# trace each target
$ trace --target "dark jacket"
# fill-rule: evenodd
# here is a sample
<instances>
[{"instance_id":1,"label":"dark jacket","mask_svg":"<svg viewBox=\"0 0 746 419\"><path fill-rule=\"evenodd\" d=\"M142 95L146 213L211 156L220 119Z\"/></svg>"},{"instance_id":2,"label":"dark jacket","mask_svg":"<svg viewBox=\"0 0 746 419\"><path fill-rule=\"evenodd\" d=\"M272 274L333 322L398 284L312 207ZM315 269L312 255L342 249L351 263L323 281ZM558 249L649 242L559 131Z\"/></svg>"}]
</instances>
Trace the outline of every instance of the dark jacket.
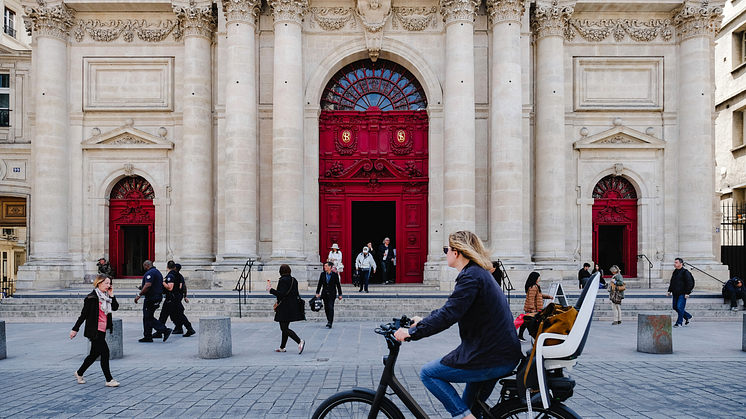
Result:
<instances>
[{"instance_id":1,"label":"dark jacket","mask_svg":"<svg viewBox=\"0 0 746 419\"><path fill-rule=\"evenodd\" d=\"M163 293L163 277L159 270L153 265L143 276L141 285L144 289L146 283L150 281L151 286L148 291L145 295L147 297L156 297L160 298Z\"/></svg>"},{"instance_id":2,"label":"dark jacket","mask_svg":"<svg viewBox=\"0 0 746 419\"><path fill-rule=\"evenodd\" d=\"M299 299L298 282L292 276L282 276L279 280L277 289L270 289L270 293L276 296L279 304L275 313L274 320L278 322L290 322L306 320L300 308Z\"/></svg>"},{"instance_id":3,"label":"dark jacket","mask_svg":"<svg viewBox=\"0 0 746 419\"><path fill-rule=\"evenodd\" d=\"M316 290L316 294L320 294L322 298L336 298L339 294L341 297L342 293L341 284L340 285L339 277L337 273L332 272L329 284L327 284L326 277L326 272L322 272L320 275L318 284Z\"/></svg>"},{"instance_id":4,"label":"dark jacket","mask_svg":"<svg viewBox=\"0 0 746 419\"><path fill-rule=\"evenodd\" d=\"M515 364L522 358L521 349L515 329L512 314L504 294L488 271L471 261L458 275L454 290L443 307L434 311L409 330L412 340L418 340L439 333L458 321L461 344L454 350L441 359L441 364L454 368L473 370Z\"/></svg>"},{"instance_id":5,"label":"dark jacket","mask_svg":"<svg viewBox=\"0 0 746 419\"><path fill-rule=\"evenodd\" d=\"M737 278L732 278L726 282L723 288L723 293L728 293L745 292L746 290L746 286L744 286L744 282ZM739 282L737 281L741 281L741 287L736 286L736 282Z\"/></svg>"},{"instance_id":6,"label":"dark jacket","mask_svg":"<svg viewBox=\"0 0 746 419\"><path fill-rule=\"evenodd\" d=\"M689 271L683 267L673 271L668 290L671 293L675 296L686 295L690 295L694 287L694 280L690 271Z\"/></svg>"},{"instance_id":7,"label":"dark jacket","mask_svg":"<svg viewBox=\"0 0 746 419\"><path fill-rule=\"evenodd\" d=\"M581 268L578 274L578 279L581 286L581 287L585 287L586 281L587 283L587 278L591 277L591 273L587 270L585 268Z\"/></svg>"},{"instance_id":8,"label":"dark jacket","mask_svg":"<svg viewBox=\"0 0 746 419\"><path fill-rule=\"evenodd\" d=\"M100 307L98 297L94 290L85 297L83 309L72 330L78 332L81 325L85 321L84 337L91 339L95 339L97 337L98 327L98 319ZM107 324L106 329L113 331L112 313L107 315ZM115 297L112 297L111 307L113 312L119 309L119 305Z\"/></svg>"}]
</instances>

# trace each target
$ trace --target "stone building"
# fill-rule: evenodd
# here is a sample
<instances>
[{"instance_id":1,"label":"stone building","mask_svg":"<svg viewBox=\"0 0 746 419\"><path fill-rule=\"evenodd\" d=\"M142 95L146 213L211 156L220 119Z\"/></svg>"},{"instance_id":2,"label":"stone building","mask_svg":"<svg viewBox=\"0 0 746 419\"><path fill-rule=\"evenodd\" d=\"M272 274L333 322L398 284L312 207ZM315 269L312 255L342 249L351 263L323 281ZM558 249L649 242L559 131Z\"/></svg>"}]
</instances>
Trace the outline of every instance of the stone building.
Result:
<instances>
[{"instance_id":1,"label":"stone building","mask_svg":"<svg viewBox=\"0 0 746 419\"><path fill-rule=\"evenodd\" d=\"M667 278L677 255L720 278L728 275L716 256L714 170L714 37L721 22L722 2L657 1L389 0L242 0L204 1L150 0L105 2L86 0L24 0L27 27L31 32L31 94L24 97L22 148L2 144L4 162L22 160L29 174L16 182L0 181L0 195L29 194L29 260L19 271L19 289L58 288L92 273L99 256L110 258L118 276L138 276L141 259L178 260L189 278L214 287L232 287L248 259L256 260L253 280L276 279L279 264L289 263L302 286L314 282L333 242L343 250L346 282L355 256L369 240L377 247L386 235L397 250L396 281L452 286L455 271L447 268L442 250L449 233L464 228L477 232L519 285L530 270L541 269L545 280L574 279L582 263L597 260L605 270L616 263L627 277L642 279L651 260L653 279Z\"/></svg>"}]
</instances>

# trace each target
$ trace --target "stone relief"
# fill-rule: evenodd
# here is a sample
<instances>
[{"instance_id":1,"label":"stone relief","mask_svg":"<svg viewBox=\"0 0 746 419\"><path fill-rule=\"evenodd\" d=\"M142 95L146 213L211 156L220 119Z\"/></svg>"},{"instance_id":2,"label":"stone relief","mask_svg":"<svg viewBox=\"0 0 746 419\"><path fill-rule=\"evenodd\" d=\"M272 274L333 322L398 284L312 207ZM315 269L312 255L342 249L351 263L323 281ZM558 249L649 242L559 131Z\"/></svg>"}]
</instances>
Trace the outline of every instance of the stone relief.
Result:
<instances>
[{"instance_id":1,"label":"stone relief","mask_svg":"<svg viewBox=\"0 0 746 419\"><path fill-rule=\"evenodd\" d=\"M134 40L135 34L141 41L152 42L160 42L166 39L169 34L173 34L174 41L179 42L183 36L178 21L172 20L159 21L154 23L143 20L131 20L112 20L107 22L103 22L99 20L79 20L77 28L74 32L74 36L77 42L83 42L86 32L92 40L100 42L111 42L118 39L120 36L128 43Z\"/></svg>"},{"instance_id":2,"label":"stone relief","mask_svg":"<svg viewBox=\"0 0 746 419\"><path fill-rule=\"evenodd\" d=\"M404 29L410 31L422 31L426 29L428 25L432 25L432 28L437 28L437 23L435 17L438 8L434 7L392 7L393 13L392 28L398 29L397 21L401 24Z\"/></svg>"},{"instance_id":3,"label":"stone relief","mask_svg":"<svg viewBox=\"0 0 746 419\"><path fill-rule=\"evenodd\" d=\"M31 20L26 20L24 24L28 34L31 35L33 30L38 35L47 35L57 37L67 42L69 35L69 30L74 24L75 10L69 8L63 3L56 6L47 6L45 0L37 0L38 7L28 6L24 8L25 15Z\"/></svg>"},{"instance_id":4,"label":"stone relief","mask_svg":"<svg viewBox=\"0 0 746 419\"><path fill-rule=\"evenodd\" d=\"M222 0L222 6L226 19L226 23L234 21L243 21L255 24L261 9L261 0Z\"/></svg>"},{"instance_id":5,"label":"stone relief","mask_svg":"<svg viewBox=\"0 0 746 419\"><path fill-rule=\"evenodd\" d=\"M491 26L503 21L515 21L520 23L522 17L525 12L525 0L487 0L487 10Z\"/></svg>"},{"instance_id":6,"label":"stone relief","mask_svg":"<svg viewBox=\"0 0 746 419\"><path fill-rule=\"evenodd\" d=\"M705 35L714 37L720 29L723 17L723 8L717 5L711 6L709 0L704 0L700 3L694 2L685 2L681 7L674 9L672 13L677 30L677 35L681 40L694 36Z\"/></svg>"},{"instance_id":7,"label":"stone relief","mask_svg":"<svg viewBox=\"0 0 746 419\"><path fill-rule=\"evenodd\" d=\"M387 20L392 13L391 0L357 0L356 5L355 14L360 18L363 23L365 30L366 45L369 52L369 56L373 62L377 61L382 44L383 32L383 28Z\"/></svg>"},{"instance_id":8,"label":"stone relief","mask_svg":"<svg viewBox=\"0 0 746 419\"><path fill-rule=\"evenodd\" d=\"M131 177L135 176L134 171L134 165L129 163L125 164L124 163L123 169L126 176Z\"/></svg>"},{"instance_id":9,"label":"stone relief","mask_svg":"<svg viewBox=\"0 0 746 419\"><path fill-rule=\"evenodd\" d=\"M192 35L201 36L212 39L212 34L217 25L217 16L211 4L201 6L197 6L194 0L190 0L190 5L182 7L174 5L173 10L179 22L181 30L183 31L183 36L188 36Z\"/></svg>"},{"instance_id":10,"label":"stone relief","mask_svg":"<svg viewBox=\"0 0 746 419\"><path fill-rule=\"evenodd\" d=\"M348 22L352 22L350 26L354 29L356 25L353 8L333 7L310 7L309 12L313 18L309 23L310 28L315 27L314 22L318 23L321 28L327 31L332 31L341 30Z\"/></svg>"},{"instance_id":11,"label":"stone relief","mask_svg":"<svg viewBox=\"0 0 746 419\"><path fill-rule=\"evenodd\" d=\"M597 144L621 144L636 143L638 142L628 137L621 135L617 135L615 136L614 136L598 142Z\"/></svg>"},{"instance_id":12,"label":"stone relief","mask_svg":"<svg viewBox=\"0 0 746 419\"><path fill-rule=\"evenodd\" d=\"M447 23L458 21L474 22L479 4L476 0L441 0L440 5L441 5L440 12L443 17L443 21Z\"/></svg>"},{"instance_id":13,"label":"stone relief","mask_svg":"<svg viewBox=\"0 0 746 419\"><path fill-rule=\"evenodd\" d=\"M118 144L116 145L125 144L150 144L146 141L130 136L125 136L123 137L115 140L108 143L109 144Z\"/></svg>"},{"instance_id":14,"label":"stone relief","mask_svg":"<svg viewBox=\"0 0 746 419\"><path fill-rule=\"evenodd\" d=\"M308 8L309 3L308 0L272 0L269 2L272 9L275 22L284 21L289 21L301 24Z\"/></svg>"},{"instance_id":15,"label":"stone relief","mask_svg":"<svg viewBox=\"0 0 746 419\"><path fill-rule=\"evenodd\" d=\"M568 19L565 34L566 39L573 40L578 33L585 41L596 42L600 42L612 35L616 42L621 42L628 36L635 41L642 42L649 42L653 41L660 36L663 41L669 41L673 35L673 30L669 19L662 20L658 19L652 19L648 21L642 21L634 19L602 19L597 21L585 20Z\"/></svg>"},{"instance_id":16,"label":"stone relief","mask_svg":"<svg viewBox=\"0 0 746 419\"><path fill-rule=\"evenodd\" d=\"M565 36L565 28L570 17L574 11L574 7L569 5L559 5L558 0L553 0L550 6L537 3L532 16L531 23L532 28L539 38L547 36Z\"/></svg>"}]
</instances>

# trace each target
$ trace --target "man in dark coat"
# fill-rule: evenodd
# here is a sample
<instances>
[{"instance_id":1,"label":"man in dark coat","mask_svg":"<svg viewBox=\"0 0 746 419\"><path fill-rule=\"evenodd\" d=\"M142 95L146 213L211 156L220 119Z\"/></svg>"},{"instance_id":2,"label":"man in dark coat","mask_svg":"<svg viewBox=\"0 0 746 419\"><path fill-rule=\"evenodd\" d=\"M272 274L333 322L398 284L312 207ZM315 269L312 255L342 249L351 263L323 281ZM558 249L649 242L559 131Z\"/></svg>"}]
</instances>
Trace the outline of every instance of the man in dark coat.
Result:
<instances>
[{"instance_id":1,"label":"man in dark coat","mask_svg":"<svg viewBox=\"0 0 746 419\"><path fill-rule=\"evenodd\" d=\"M381 267L382 277L384 284L394 283L394 279L390 271L392 267L392 260L394 256L393 252L390 246L390 240L387 236L382 243L378 248L379 266Z\"/></svg>"},{"instance_id":2,"label":"man in dark coat","mask_svg":"<svg viewBox=\"0 0 746 419\"><path fill-rule=\"evenodd\" d=\"M694 287L694 280L692 274L688 270L683 267L683 259L677 257L674 262L674 268L667 293L667 297L673 295L672 305L674 310L678 313L677 320L673 327L681 327L683 322L688 325L692 315L685 311L686 303Z\"/></svg>"},{"instance_id":3,"label":"man in dark coat","mask_svg":"<svg viewBox=\"0 0 746 419\"><path fill-rule=\"evenodd\" d=\"M334 304L336 299L342 300L342 291L340 281L337 273L332 272L333 262L326 262L324 265L324 272L321 273L316 291L316 298L323 298L325 312L328 322L326 327L331 329L332 327L334 316Z\"/></svg>"},{"instance_id":4,"label":"man in dark coat","mask_svg":"<svg viewBox=\"0 0 746 419\"><path fill-rule=\"evenodd\" d=\"M138 341L142 343L153 342L152 330L154 329L163 336L163 342L167 342L166 341L172 332L171 328L166 328L161 322L156 319L154 315L156 310L160 304L163 297L163 277L159 270L154 266L150 260L146 260L143 264L143 268L146 270L142 280L141 290L136 297L134 301L137 305L141 296L145 296L145 300L143 306L143 315L144 337Z\"/></svg>"},{"instance_id":5,"label":"man in dark coat","mask_svg":"<svg viewBox=\"0 0 746 419\"><path fill-rule=\"evenodd\" d=\"M742 299L744 303L744 310L746 310L746 288L740 278L735 277L727 281L723 288L722 292L723 298L730 299L731 305L731 311L737 311L737 303L738 299Z\"/></svg>"}]
</instances>

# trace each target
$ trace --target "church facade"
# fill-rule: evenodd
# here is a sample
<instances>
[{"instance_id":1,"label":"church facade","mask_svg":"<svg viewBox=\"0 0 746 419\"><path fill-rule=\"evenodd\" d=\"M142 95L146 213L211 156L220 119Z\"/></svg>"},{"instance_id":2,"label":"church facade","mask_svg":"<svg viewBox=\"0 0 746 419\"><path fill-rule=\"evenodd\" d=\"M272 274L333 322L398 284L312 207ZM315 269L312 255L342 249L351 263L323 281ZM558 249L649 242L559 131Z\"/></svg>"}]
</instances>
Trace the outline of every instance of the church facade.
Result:
<instances>
[{"instance_id":1,"label":"church facade","mask_svg":"<svg viewBox=\"0 0 746 419\"><path fill-rule=\"evenodd\" d=\"M0 145L0 156L6 161L24 159L28 176L17 182L0 181L0 196L23 189L28 195L28 260L18 271L18 289L62 288L93 272L99 256L110 259L118 277L137 277L143 259L179 261L187 277L213 288L231 288L249 259L254 265L253 281L276 280L279 264L288 263L302 286L315 281L333 243L343 251L344 282L349 282L355 255L370 241L375 252L386 236L396 251L395 280L450 288L456 272L447 267L443 250L449 234L462 228L476 231L518 285L535 268L546 280L573 279L584 261L617 266L633 281L669 277L674 257L681 257L717 277L727 277L727 269L719 263L714 155L714 38L721 24L722 4L708 1L593 1L525 0L358 1L261 0L96 2L85 0L23 0L26 28L32 34L29 92L23 145Z\"/></svg>"}]
</instances>

